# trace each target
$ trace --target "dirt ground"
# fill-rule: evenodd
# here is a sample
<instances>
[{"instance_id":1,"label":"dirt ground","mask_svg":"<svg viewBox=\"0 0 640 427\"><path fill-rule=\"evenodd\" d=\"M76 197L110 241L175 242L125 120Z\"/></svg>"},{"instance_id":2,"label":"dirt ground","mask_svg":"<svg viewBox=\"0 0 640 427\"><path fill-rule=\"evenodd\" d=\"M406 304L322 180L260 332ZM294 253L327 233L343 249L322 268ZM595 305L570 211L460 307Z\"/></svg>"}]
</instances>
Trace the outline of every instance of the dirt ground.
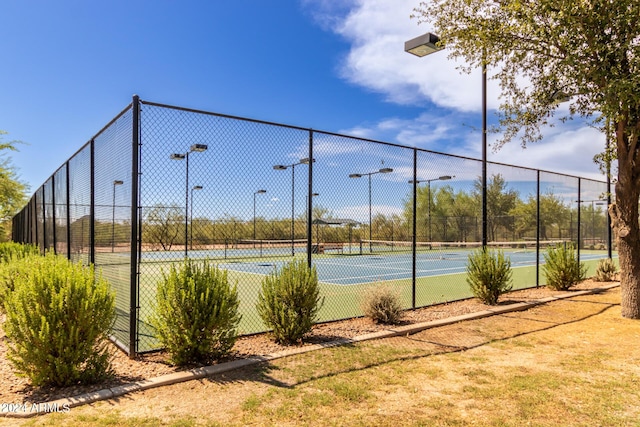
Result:
<instances>
[{"instance_id":1,"label":"dirt ground","mask_svg":"<svg viewBox=\"0 0 640 427\"><path fill-rule=\"evenodd\" d=\"M180 370L167 362L166 354L160 353L148 355L132 360L113 347L115 377L107 382L91 386L70 387L61 389L31 387L27 379L18 377L6 358L6 338L0 330L0 403L39 403L150 378ZM113 407L130 416L159 416L158 409L166 405L161 402L171 402L171 416L178 414L197 415L198 411L209 412L212 405L224 405L230 401L238 401L227 393L247 394L249 388L256 384L244 377L245 373L232 372L223 375L225 384L232 383L233 388L225 388L224 394L212 392L219 389L220 384L214 381L192 381L177 385L124 396L120 398L96 404L99 407ZM472 348L487 342L487 334L478 334L478 320L430 330L398 340L397 345L432 345L435 352ZM303 345L329 341L339 338L349 338L384 329L384 325L377 325L366 319L354 319L345 321L317 325ZM406 312L402 323L411 324L485 310L489 307L472 299ZM286 348L273 343L267 333L239 339L229 360L257 355L270 354ZM509 293L501 298L501 305L524 301L530 301L566 293L554 291L543 287ZM522 333L528 322L501 323L500 336L508 337ZM573 290L598 288L606 284L585 280ZM561 310L555 314L544 315L559 317L546 319L553 324L563 321L568 314ZM203 401L203 394L212 397ZM74 407L73 412L82 410ZM268 387L267 383L259 386Z\"/></svg>"}]
</instances>

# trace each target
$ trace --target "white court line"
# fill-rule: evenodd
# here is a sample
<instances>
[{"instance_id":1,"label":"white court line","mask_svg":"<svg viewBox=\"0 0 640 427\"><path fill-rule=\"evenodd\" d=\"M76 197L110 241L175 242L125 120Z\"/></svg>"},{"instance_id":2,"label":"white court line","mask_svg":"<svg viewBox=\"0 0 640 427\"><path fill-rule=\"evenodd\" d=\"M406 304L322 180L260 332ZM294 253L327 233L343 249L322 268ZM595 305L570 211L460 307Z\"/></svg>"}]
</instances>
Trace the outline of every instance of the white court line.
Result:
<instances>
[{"instance_id":1,"label":"white court line","mask_svg":"<svg viewBox=\"0 0 640 427\"><path fill-rule=\"evenodd\" d=\"M359 284L368 283L369 282L343 283L335 283L338 281L350 281L354 279L368 279L377 277L392 276L399 273L388 273L386 274L373 275L361 276L350 276L342 278L338 278L330 279L333 281L322 280L323 283L336 285L337 286L347 286ZM460 270L460 267L450 267L452 268L432 269L426 270L422 269L420 270L416 270L416 273L421 272L446 271L449 270L459 270L454 272L439 274L431 274L415 277L418 278L422 278L434 276L440 277L459 274L465 272L464 270ZM521 266L512 267L512 269L520 268L531 267L531 265L525 265ZM407 277L400 277L394 280L411 279L411 275ZM411 270L406 272L411 273Z\"/></svg>"}]
</instances>

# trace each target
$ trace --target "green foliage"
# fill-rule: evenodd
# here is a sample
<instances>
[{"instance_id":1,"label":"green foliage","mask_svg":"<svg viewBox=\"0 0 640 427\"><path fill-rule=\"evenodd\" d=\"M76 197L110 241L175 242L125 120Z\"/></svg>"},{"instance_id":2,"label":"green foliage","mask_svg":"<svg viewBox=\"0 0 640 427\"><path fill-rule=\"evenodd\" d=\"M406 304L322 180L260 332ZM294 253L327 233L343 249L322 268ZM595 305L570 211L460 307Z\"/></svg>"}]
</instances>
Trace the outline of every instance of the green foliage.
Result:
<instances>
[{"instance_id":1,"label":"green foliage","mask_svg":"<svg viewBox=\"0 0 640 427\"><path fill-rule=\"evenodd\" d=\"M233 346L237 338L237 328L241 318L238 312L239 303L237 287L229 284L227 272L209 264L208 260L197 263L187 258L179 270L173 264L168 274L163 274L163 280L159 282L157 288L155 312L151 319L151 323L156 329L157 337L171 355L172 362L179 365L212 361L226 355Z\"/></svg>"},{"instance_id":2,"label":"green foliage","mask_svg":"<svg viewBox=\"0 0 640 427\"><path fill-rule=\"evenodd\" d=\"M21 259L33 255L40 255L39 249L36 245L11 242L0 243L0 263L7 263L15 259Z\"/></svg>"},{"instance_id":3,"label":"green foliage","mask_svg":"<svg viewBox=\"0 0 640 427\"><path fill-rule=\"evenodd\" d=\"M3 311L3 302L7 293L14 290L14 278L21 273L22 263L17 263L16 261L32 256L40 256L40 252L37 246L28 244L24 244L9 242L0 243L0 311Z\"/></svg>"},{"instance_id":4,"label":"green foliage","mask_svg":"<svg viewBox=\"0 0 640 427\"><path fill-rule=\"evenodd\" d=\"M184 211L174 205L167 207L160 205L154 205L147 213L145 217L145 225L143 228L144 240L165 250L170 250L180 236L185 235L179 231L184 231ZM184 237L180 242L184 244Z\"/></svg>"},{"instance_id":5,"label":"green foliage","mask_svg":"<svg viewBox=\"0 0 640 427\"><path fill-rule=\"evenodd\" d=\"M5 330L9 343L8 358L20 374L26 376L37 386L51 385L58 386L97 382L110 375L110 356L108 350L108 336L115 317L115 299L107 283L93 268L71 263L63 257L48 253L43 257L32 256L13 261L17 265L14 270L20 273L14 277L14 291L6 295L4 306L6 313Z\"/></svg>"},{"instance_id":6,"label":"green foliage","mask_svg":"<svg viewBox=\"0 0 640 427\"><path fill-rule=\"evenodd\" d=\"M304 260L293 260L263 279L261 292L258 296L257 310L265 325L272 329L276 342L289 344L301 341L306 334L310 332L315 321L317 314L324 302L324 298L319 295L320 291L315 267L309 268Z\"/></svg>"},{"instance_id":7,"label":"green foliage","mask_svg":"<svg viewBox=\"0 0 640 427\"><path fill-rule=\"evenodd\" d=\"M398 292L388 286L382 285L378 285L367 289L362 302L362 309L365 315L376 323L387 324L398 324L401 319L403 311Z\"/></svg>"},{"instance_id":8,"label":"green foliage","mask_svg":"<svg viewBox=\"0 0 640 427\"><path fill-rule=\"evenodd\" d=\"M609 258L605 258L600 260L597 265L594 279L599 282L607 282L615 280L617 272L617 267L613 260Z\"/></svg>"},{"instance_id":9,"label":"green foliage","mask_svg":"<svg viewBox=\"0 0 640 427\"><path fill-rule=\"evenodd\" d=\"M439 46L445 48L449 56L460 61L462 72L482 67L490 78L498 82L500 90L497 95L501 100L499 125L494 129L502 137L491 146L495 149L517 137L523 146L543 139L543 129L579 116L605 134L604 150L594 157L602 172L610 176L611 170L617 170L615 189L615 202L608 206L611 225L617 236L623 287L630 291L622 301L622 317L640 318L640 278L630 272L631 267L640 264L638 217L638 207L640 171L638 167L638 130L640 126L640 80L637 75L640 65L639 31L636 23L640 14L640 2L633 0L553 1L487 0L449 0L430 2L422 0L414 13L440 37Z\"/></svg>"},{"instance_id":10,"label":"green foliage","mask_svg":"<svg viewBox=\"0 0 640 427\"><path fill-rule=\"evenodd\" d=\"M582 280L584 280L586 276L587 267L578 261L575 249L571 243L564 245L559 245L548 249L544 255L545 263L542 268L547 280L547 287L556 290L567 290Z\"/></svg>"},{"instance_id":11,"label":"green foliage","mask_svg":"<svg viewBox=\"0 0 640 427\"><path fill-rule=\"evenodd\" d=\"M467 272L467 281L474 296L481 300L485 304L493 305L497 304L500 295L512 289L512 279L511 262L509 258L504 256L503 252L498 250L496 251L485 248L481 248L472 252L468 257Z\"/></svg>"},{"instance_id":12,"label":"green foliage","mask_svg":"<svg viewBox=\"0 0 640 427\"><path fill-rule=\"evenodd\" d=\"M5 155L5 151L17 151L15 145L17 141L4 142L1 137L8 133L0 129L0 241L5 241L9 239L11 228L10 218L14 215L22 208L25 200L25 196L28 186L19 180L17 173L14 167L11 163L11 158Z\"/></svg>"},{"instance_id":13,"label":"green foliage","mask_svg":"<svg viewBox=\"0 0 640 427\"><path fill-rule=\"evenodd\" d=\"M509 189L505 178L500 174L496 174L491 176L487 183L487 187L486 192L487 196L488 240L493 241L497 240L497 232L499 227L511 233L513 229L513 223L510 215L519 200L517 191L513 189ZM482 198L482 181L479 179L474 182L474 190L473 194L479 206L481 204Z\"/></svg>"}]
</instances>

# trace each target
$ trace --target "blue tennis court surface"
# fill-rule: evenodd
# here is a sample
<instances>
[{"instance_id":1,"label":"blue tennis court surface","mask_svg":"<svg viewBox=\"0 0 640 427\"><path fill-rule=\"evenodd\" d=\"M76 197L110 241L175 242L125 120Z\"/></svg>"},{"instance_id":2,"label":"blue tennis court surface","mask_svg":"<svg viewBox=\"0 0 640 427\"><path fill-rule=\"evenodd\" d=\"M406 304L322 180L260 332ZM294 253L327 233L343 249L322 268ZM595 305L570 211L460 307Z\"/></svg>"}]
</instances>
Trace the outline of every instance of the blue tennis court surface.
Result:
<instances>
[{"instance_id":1,"label":"blue tennis court surface","mask_svg":"<svg viewBox=\"0 0 640 427\"><path fill-rule=\"evenodd\" d=\"M342 256L323 258L314 258L313 263L317 271L319 281L326 283L338 285L350 285L391 280L408 279L412 278L412 258L406 254L371 254L373 255ZM445 251L436 253L418 254L416 258L416 277L422 277L465 273L468 258L466 254ZM264 275L272 273L276 268L280 269L288 260L277 261L269 260L253 260L224 263L218 264L219 268L249 273ZM505 253L511 260L512 268L531 266L536 265L536 251L531 251ZM580 254L583 261L607 257L602 254ZM544 262L541 252L540 264Z\"/></svg>"}]
</instances>

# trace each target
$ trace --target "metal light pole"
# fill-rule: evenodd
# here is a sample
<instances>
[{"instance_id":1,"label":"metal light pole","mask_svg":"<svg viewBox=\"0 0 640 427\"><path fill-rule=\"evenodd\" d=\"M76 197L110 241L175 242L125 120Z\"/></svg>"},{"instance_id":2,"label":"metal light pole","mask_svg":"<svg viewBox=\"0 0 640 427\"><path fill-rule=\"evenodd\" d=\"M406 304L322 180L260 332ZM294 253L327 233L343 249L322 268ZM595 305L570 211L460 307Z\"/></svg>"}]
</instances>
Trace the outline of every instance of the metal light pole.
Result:
<instances>
[{"instance_id":1,"label":"metal light pole","mask_svg":"<svg viewBox=\"0 0 640 427\"><path fill-rule=\"evenodd\" d=\"M437 178L422 180L410 180L409 183L412 184L415 182L417 184L426 182L428 185L428 237L430 244L432 240L431 225L431 182L441 180L449 180L456 176L444 175Z\"/></svg>"},{"instance_id":2,"label":"metal light pole","mask_svg":"<svg viewBox=\"0 0 640 427\"><path fill-rule=\"evenodd\" d=\"M482 245L484 249L487 244L487 89L486 64L483 60L482 67ZM443 47L437 43L441 40L437 35L430 33L425 34L405 42L405 52L421 57L434 53L443 49ZM483 58L485 57L483 50Z\"/></svg>"},{"instance_id":3,"label":"metal light pole","mask_svg":"<svg viewBox=\"0 0 640 427\"><path fill-rule=\"evenodd\" d=\"M197 185L193 187L192 186L191 191L190 220L190 248L192 251L193 247L193 199L194 199L193 195L193 191L196 190L202 190L204 186L198 185Z\"/></svg>"},{"instance_id":4,"label":"metal light pole","mask_svg":"<svg viewBox=\"0 0 640 427\"><path fill-rule=\"evenodd\" d=\"M267 192L266 190L262 189L258 190L253 193L253 234L254 246L255 248L256 232L256 195L259 194L263 194Z\"/></svg>"},{"instance_id":5,"label":"metal light pole","mask_svg":"<svg viewBox=\"0 0 640 427\"><path fill-rule=\"evenodd\" d=\"M170 159L175 160L186 160L185 177L185 235L184 233L185 241L185 258L189 257L188 256L188 227L189 197L189 154L193 152L203 152L207 150L208 146L204 144L194 144L190 146L190 150L185 153L174 153L170 155Z\"/></svg>"},{"instance_id":6,"label":"metal light pole","mask_svg":"<svg viewBox=\"0 0 640 427\"><path fill-rule=\"evenodd\" d=\"M383 168L376 171L365 173L358 173L350 174L348 178L360 178L363 176L368 176L369 213L369 240L370 252L372 252L372 242L371 244L372 236L372 201L371 180L371 176L376 174L383 173L389 173L393 172L393 168Z\"/></svg>"},{"instance_id":7,"label":"metal light pole","mask_svg":"<svg viewBox=\"0 0 640 427\"><path fill-rule=\"evenodd\" d=\"M274 165L273 168L275 170L285 170L291 167L292 175L292 195L291 218L291 242L292 256L295 256L294 233L294 229L295 191L295 166L303 164L307 164L308 165L311 161L315 162L315 159L311 160L308 158L303 158L297 163L286 165Z\"/></svg>"},{"instance_id":8,"label":"metal light pole","mask_svg":"<svg viewBox=\"0 0 640 427\"><path fill-rule=\"evenodd\" d=\"M124 181L120 180L114 180L113 183L113 193L112 214L112 246L111 250L112 254L114 252L115 240L115 194L116 186L122 185Z\"/></svg>"}]
</instances>

